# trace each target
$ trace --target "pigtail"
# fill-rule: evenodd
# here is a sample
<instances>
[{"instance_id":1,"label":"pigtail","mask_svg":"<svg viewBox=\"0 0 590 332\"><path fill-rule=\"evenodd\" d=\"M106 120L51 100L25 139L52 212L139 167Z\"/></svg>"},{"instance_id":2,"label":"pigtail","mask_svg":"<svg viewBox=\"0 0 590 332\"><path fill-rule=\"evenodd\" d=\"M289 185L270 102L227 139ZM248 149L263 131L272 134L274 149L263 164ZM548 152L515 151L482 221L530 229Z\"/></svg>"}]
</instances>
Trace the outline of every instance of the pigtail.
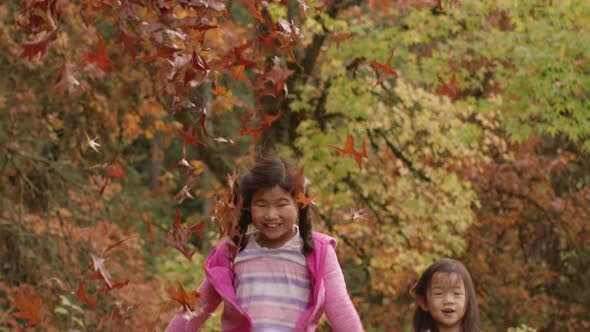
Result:
<instances>
[{"instance_id":1,"label":"pigtail","mask_svg":"<svg viewBox=\"0 0 590 332\"><path fill-rule=\"evenodd\" d=\"M300 210L299 217L299 230L300 236L303 241L303 254L306 255L311 253L314 249L312 234L312 213L310 205L308 205Z\"/></svg>"}]
</instances>

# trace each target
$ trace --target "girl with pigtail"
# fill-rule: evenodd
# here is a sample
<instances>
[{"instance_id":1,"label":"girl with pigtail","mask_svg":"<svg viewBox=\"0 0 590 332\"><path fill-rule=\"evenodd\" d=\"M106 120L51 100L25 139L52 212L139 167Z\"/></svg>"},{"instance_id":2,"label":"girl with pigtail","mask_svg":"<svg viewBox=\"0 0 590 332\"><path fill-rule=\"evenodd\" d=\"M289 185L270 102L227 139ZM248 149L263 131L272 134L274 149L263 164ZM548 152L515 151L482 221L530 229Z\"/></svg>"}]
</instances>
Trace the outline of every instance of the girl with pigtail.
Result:
<instances>
[{"instance_id":1,"label":"girl with pigtail","mask_svg":"<svg viewBox=\"0 0 590 332\"><path fill-rule=\"evenodd\" d=\"M169 332L197 331L223 301L224 307L221 319L222 331L293 331L304 332L315 331L324 312L333 332L358 332L363 330L359 316L350 299L335 250L336 241L327 235L312 231L312 214L310 205L301 203L300 197L306 198L306 183L302 172L295 166L282 159L275 158L258 161L250 171L239 179L237 191L242 207L236 232L232 239L226 237L211 253L205 263L206 278L197 291L202 295L197 304L199 313L187 319L187 314L180 311L165 330ZM255 229L249 230L250 224Z\"/></svg>"}]
</instances>

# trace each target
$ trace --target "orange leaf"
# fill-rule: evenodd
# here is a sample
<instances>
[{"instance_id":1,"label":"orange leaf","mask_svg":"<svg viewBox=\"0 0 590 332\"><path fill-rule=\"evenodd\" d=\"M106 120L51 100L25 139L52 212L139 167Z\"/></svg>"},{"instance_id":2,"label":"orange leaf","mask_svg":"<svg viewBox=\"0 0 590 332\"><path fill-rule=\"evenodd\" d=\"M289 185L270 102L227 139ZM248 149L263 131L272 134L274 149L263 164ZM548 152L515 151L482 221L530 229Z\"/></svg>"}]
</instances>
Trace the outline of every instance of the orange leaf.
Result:
<instances>
[{"instance_id":1,"label":"orange leaf","mask_svg":"<svg viewBox=\"0 0 590 332\"><path fill-rule=\"evenodd\" d=\"M191 310L189 311L194 311L193 306L196 302L202 295L196 291L189 292L187 293L180 282L178 282L178 286L175 290L173 286L165 289L166 291L172 299L182 305L186 309Z\"/></svg>"},{"instance_id":2,"label":"orange leaf","mask_svg":"<svg viewBox=\"0 0 590 332\"><path fill-rule=\"evenodd\" d=\"M295 199L297 203L302 204L302 208L304 208L308 206L309 204L313 204L313 199L306 196L303 192L299 191L296 196Z\"/></svg>"},{"instance_id":3,"label":"orange leaf","mask_svg":"<svg viewBox=\"0 0 590 332\"><path fill-rule=\"evenodd\" d=\"M358 151L354 149L354 138L348 133L343 149L338 147L329 145L339 151L341 155L352 154L359 167L359 170L362 170L362 158L368 158L366 148L364 141L362 144L362 151Z\"/></svg>"},{"instance_id":4,"label":"orange leaf","mask_svg":"<svg viewBox=\"0 0 590 332\"><path fill-rule=\"evenodd\" d=\"M29 326L34 326L41 322L42 318L42 309L40 299L38 295L31 293L31 289L25 285L19 288L19 291L15 297L11 306L20 311L14 314L14 317L19 318L26 319Z\"/></svg>"},{"instance_id":5,"label":"orange leaf","mask_svg":"<svg viewBox=\"0 0 590 332\"><path fill-rule=\"evenodd\" d=\"M373 66L376 73L380 75L376 83L376 85L382 82L388 78L394 76L398 76L398 74L396 70L391 67L391 62L394 56L394 50L392 50L392 52L387 61L385 65L376 61L372 61L370 62Z\"/></svg>"}]
</instances>

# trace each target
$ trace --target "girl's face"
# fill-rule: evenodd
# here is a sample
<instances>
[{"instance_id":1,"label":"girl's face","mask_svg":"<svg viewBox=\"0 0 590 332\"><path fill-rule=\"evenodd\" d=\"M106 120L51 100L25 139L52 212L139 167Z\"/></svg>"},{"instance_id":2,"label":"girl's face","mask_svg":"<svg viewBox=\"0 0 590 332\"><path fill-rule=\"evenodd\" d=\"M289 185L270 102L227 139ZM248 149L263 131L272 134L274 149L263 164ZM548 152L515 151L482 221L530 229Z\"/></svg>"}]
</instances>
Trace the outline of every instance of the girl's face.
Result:
<instances>
[{"instance_id":1,"label":"girl's face","mask_svg":"<svg viewBox=\"0 0 590 332\"><path fill-rule=\"evenodd\" d=\"M467 300L466 293L463 281L460 275L456 273L437 272L432 277L426 296L426 301L424 310L428 311L436 323L440 331L461 331L461 324L466 311Z\"/></svg>"},{"instance_id":2,"label":"girl's face","mask_svg":"<svg viewBox=\"0 0 590 332\"><path fill-rule=\"evenodd\" d=\"M256 192L252 198L251 207L252 225L259 231L257 241L261 246L272 248L277 248L282 246L296 234L294 224L298 217L298 208L293 198L289 192L277 186L267 189L262 189Z\"/></svg>"}]
</instances>

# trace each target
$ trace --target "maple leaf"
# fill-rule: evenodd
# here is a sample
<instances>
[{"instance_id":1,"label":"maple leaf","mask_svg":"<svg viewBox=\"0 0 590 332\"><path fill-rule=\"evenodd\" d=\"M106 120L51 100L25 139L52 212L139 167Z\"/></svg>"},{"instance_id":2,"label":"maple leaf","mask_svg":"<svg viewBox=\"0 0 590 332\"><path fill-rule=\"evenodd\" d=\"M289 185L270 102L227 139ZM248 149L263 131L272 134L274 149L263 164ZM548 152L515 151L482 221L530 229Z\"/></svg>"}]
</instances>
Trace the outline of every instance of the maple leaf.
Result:
<instances>
[{"instance_id":1,"label":"maple leaf","mask_svg":"<svg viewBox=\"0 0 590 332\"><path fill-rule=\"evenodd\" d=\"M354 149L354 138L349 134L348 134L343 148L337 147L338 146L328 145L339 151L341 155L351 154L353 156L359 167L359 170L362 170L362 158L368 158L366 148L364 141L362 144L362 151L358 151Z\"/></svg>"},{"instance_id":2,"label":"maple leaf","mask_svg":"<svg viewBox=\"0 0 590 332\"><path fill-rule=\"evenodd\" d=\"M137 52L135 48L135 43L137 42L138 38L131 36L127 34L123 31L121 31L119 36L115 43L122 43L124 47L125 53L129 54L131 57L133 61L135 61L137 54Z\"/></svg>"},{"instance_id":3,"label":"maple leaf","mask_svg":"<svg viewBox=\"0 0 590 332\"><path fill-rule=\"evenodd\" d=\"M186 131L182 131L181 129L177 129L177 133L181 135L183 137L184 141L184 145L185 147L192 144L193 146L198 147L198 133L195 132L193 135L193 128L192 126Z\"/></svg>"},{"instance_id":4,"label":"maple leaf","mask_svg":"<svg viewBox=\"0 0 590 332\"><path fill-rule=\"evenodd\" d=\"M251 134L253 135L253 140L255 144L262 133L266 130L271 127L272 123L280 118L280 114L275 115L271 115L265 114L260 127L256 128L252 128L245 125L242 120L243 125L239 133L241 136L245 136Z\"/></svg>"},{"instance_id":5,"label":"maple leaf","mask_svg":"<svg viewBox=\"0 0 590 332\"><path fill-rule=\"evenodd\" d=\"M96 302L97 296L95 293L93 296L89 297L87 296L82 280L79 280L79 286L76 294L82 301L86 303L90 306L93 307Z\"/></svg>"},{"instance_id":6,"label":"maple leaf","mask_svg":"<svg viewBox=\"0 0 590 332\"><path fill-rule=\"evenodd\" d=\"M188 227L179 227L181 228L170 227L170 228L165 238L165 242L172 247L176 249L184 255L188 260L192 260L192 257L197 250L189 250L188 243L191 234L194 234L202 238L202 230L205 226L204 222Z\"/></svg>"},{"instance_id":7,"label":"maple leaf","mask_svg":"<svg viewBox=\"0 0 590 332\"><path fill-rule=\"evenodd\" d=\"M105 178L99 191L99 196L102 196L111 178L117 178L122 180L126 179L126 174L125 167L116 161L112 163L105 165L99 165L99 167L104 167L106 170Z\"/></svg>"},{"instance_id":8,"label":"maple leaf","mask_svg":"<svg viewBox=\"0 0 590 332\"><path fill-rule=\"evenodd\" d=\"M196 303L201 297L202 295L196 291L186 292L186 291L180 282L178 282L178 286L176 290L174 287L169 287L165 289L165 290L172 299L182 305L184 310L194 311L193 307Z\"/></svg>"},{"instance_id":9,"label":"maple leaf","mask_svg":"<svg viewBox=\"0 0 590 332\"><path fill-rule=\"evenodd\" d=\"M310 204L315 204L315 201L311 198L307 197L303 192L300 191L296 193L295 199L296 203L298 203L302 205L301 209L306 207Z\"/></svg>"},{"instance_id":10,"label":"maple leaf","mask_svg":"<svg viewBox=\"0 0 590 332\"><path fill-rule=\"evenodd\" d=\"M258 95L270 95L276 97L283 93L286 97L288 94L288 89L285 83L286 78L291 75L294 71L281 67L280 60L276 55L273 59L273 66L271 71L265 73L260 77L257 89L262 90ZM266 87L268 83L272 83L274 85L269 88Z\"/></svg>"},{"instance_id":11,"label":"maple leaf","mask_svg":"<svg viewBox=\"0 0 590 332\"><path fill-rule=\"evenodd\" d=\"M48 49L50 44L57 39L58 33L58 29L56 28L38 40L31 42L27 42L22 44L23 51L20 56L31 59L38 54L40 54L40 58L45 55Z\"/></svg>"},{"instance_id":12,"label":"maple leaf","mask_svg":"<svg viewBox=\"0 0 590 332\"><path fill-rule=\"evenodd\" d=\"M97 50L95 54L88 52L85 55L85 62L91 62L96 63L103 72L107 73L109 65L113 70L114 65L110 59L106 51L106 44L99 32L97 30L98 46Z\"/></svg>"},{"instance_id":13,"label":"maple leaf","mask_svg":"<svg viewBox=\"0 0 590 332\"><path fill-rule=\"evenodd\" d=\"M76 64L66 63L63 67L61 71L62 76L60 81L51 89L51 94L54 94L56 90L64 90L71 94L76 91L76 87L80 85L79 81L74 77L74 72L76 68Z\"/></svg>"},{"instance_id":14,"label":"maple leaf","mask_svg":"<svg viewBox=\"0 0 590 332\"><path fill-rule=\"evenodd\" d=\"M457 82L455 74L454 73L452 77L447 84L438 74L437 78L440 84L440 85L436 90L436 94L441 95L447 95L452 101L456 100L458 95L457 86Z\"/></svg>"},{"instance_id":15,"label":"maple leaf","mask_svg":"<svg viewBox=\"0 0 590 332\"><path fill-rule=\"evenodd\" d=\"M391 67L391 62L394 56L394 50L392 50L392 52L387 61L385 64L380 63L376 61L371 61L370 64L372 64L376 73L379 75L376 85L377 85L390 77L394 76L398 76L398 74L396 70Z\"/></svg>"},{"instance_id":16,"label":"maple leaf","mask_svg":"<svg viewBox=\"0 0 590 332\"><path fill-rule=\"evenodd\" d=\"M329 42L328 48L330 48L332 44L332 42L336 42L336 45L338 51L339 49L340 43L345 40L346 40L350 37L350 33L343 31L333 31L330 37Z\"/></svg>"},{"instance_id":17,"label":"maple leaf","mask_svg":"<svg viewBox=\"0 0 590 332\"><path fill-rule=\"evenodd\" d=\"M14 317L19 318L26 319L29 326L33 326L41 323L43 310L42 309L40 297L37 295L32 293L31 289L26 285L19 286L19 290L12 303L11 306L15 308L19 311L14 314Z\"/></svg>"},{"instance_id":18,"label":"maple leaf","mask_svg":"<svg viewBox=\"0 0 590 332\"><path fill-rule=\"evenodd\" d=\"M234 79L243 81L244 82L249 84L250 82L250 80L244 75L245 65L239 65L231 67L231 75Z\"/></svg>"},{"instance_id":19,"label":"maple leaf","mask_svg":"<svg viewBox=\"0 0 590 332\"><path fill-rule=\"evenodd\" d=\"M221 96L225 94L227 90L225 87L219 85L217 77L215 77L214 82L215 89L210 89L210 90L213 94L217 96Z\"/></svg>"}]
</instances>

